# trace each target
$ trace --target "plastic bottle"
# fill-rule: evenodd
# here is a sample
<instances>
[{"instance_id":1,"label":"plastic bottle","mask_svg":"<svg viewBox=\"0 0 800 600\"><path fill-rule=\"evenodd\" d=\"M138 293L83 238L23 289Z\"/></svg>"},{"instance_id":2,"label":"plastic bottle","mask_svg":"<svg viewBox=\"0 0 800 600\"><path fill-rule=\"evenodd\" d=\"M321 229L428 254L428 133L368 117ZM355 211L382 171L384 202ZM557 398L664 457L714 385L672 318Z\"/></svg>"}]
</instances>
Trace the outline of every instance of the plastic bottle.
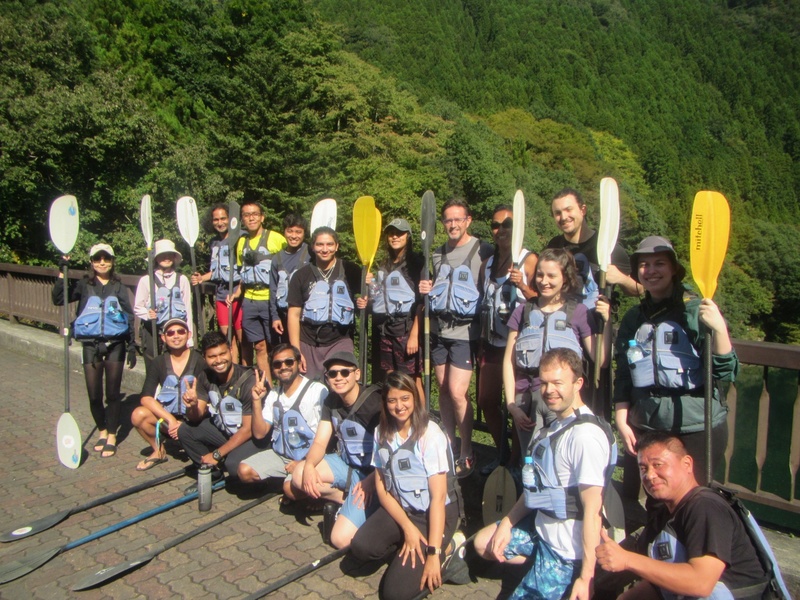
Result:
<instances>
[{"instance_id":1,"label":"plastic bottle","mask_svg":"<svg viewBox=\"0 0 800 600\"><path fill-rule=\"evenodd\" d=\"M298 448L302 445L302 441L299 435L296 431L294 427L290 427L287 436L288 445L292 448Z\"/></svg>"},{"instance_id":2,"label":"plastic bottle","mask_svg":"<svg viewBox=\"0 0 800 600\"><path fill-rule=\"evenodd\" d=\"M629 364L633 364L636 363L644 358L644 352L642 348L634 338L629 341L629 347L627 351L627 359Z\"/></svg>"},{"instance_id":3,"label":"plastic bottle","mask_svg":"<svg viewBox=\"0 0 800 600\"><path fill-rule=\"evenodd\" d=\"M199 501L199 511L204 512L210 510L212 505L212 471L210 465L202 465L198 471L198 483L197 485Z\"/></svg>"},{"instance_id":4,"label":"plastic bottle","mask_svg":"<svg viewBox=\"0 0 800 600\"><path fill-rule=\"evenodd\" d=\"M532 456L525 456L524 460L524 464L522 468L522 477L523 487L526 489L535 489L536 485L535 480L535 476Z\"/></svg>"}]
</instances>

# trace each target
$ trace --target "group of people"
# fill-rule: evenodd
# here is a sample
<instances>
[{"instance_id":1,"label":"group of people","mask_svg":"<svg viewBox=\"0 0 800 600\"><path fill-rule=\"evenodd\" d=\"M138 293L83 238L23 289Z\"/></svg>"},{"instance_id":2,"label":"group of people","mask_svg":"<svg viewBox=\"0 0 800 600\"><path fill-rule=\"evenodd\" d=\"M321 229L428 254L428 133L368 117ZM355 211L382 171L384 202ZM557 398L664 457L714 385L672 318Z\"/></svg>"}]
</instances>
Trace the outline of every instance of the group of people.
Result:
<instances>
[{"instance_id":1,"label":"group of people","mask_svg":"<svg viewBox=\"0 0 800 600\"><path fill-rule=\"evenodd\" d=\"M215 205L209 213L215 230L210 272L191 276L193 286L209 280L217 284L216 311L221 330L208 332L193 351L191 303L186 278L175 271L181 257L170 240L156 242L156 308L151 307L149 278L142 278L133 308L113 272L114 252L106 243L92 247L89 276L68 287L69 300L78 300L78 324L88 306L99 304L101 318L113 304L126 318L126 329L108 337L103 327L83 339L87 389L100 438L95 448L104 457L114 456L119 416L119 384L125 355L134 364L133 314L157 324L157 339L143 339L148 365L140 406L133 412L133 424L153 450L136 468L145 471L167 461L164 438L176 440L194 463L209 465L248 484L282 481L284 501L338 506L338 516L329 534L331 543L365 559L391 558L382 589L384 597L407 597L442 584L442 558L460 542L455 533L463 508L456 479L471 476L476 464L472 444L473 409L468 393L476 362L479 366L478 401L499 452L486 474L502 461L507 408L514 425L508 466L531 464L536 475L508 516L478 533L475 548L486 558L534 564L514 595L521 598L591 597L596 563L609 571L628 569L668 595L703 596L710 576L732 589L755 573L751 565L735 569L744 548L736 530L714 538L714 544L740 544L726 553L695 532L717 526L706 495L690 492L704 481L702 334L711 330L714 383L733 381L739 366L723 317L712 300L698 298L683 282L685 273L669 240L655 236L645 238L630 257L617 245L605 281L641 301L623 317L613 345L616 362L613 397L617 429L626 452L638 458L643 486L668 514L641 550L659 564L631 557L607 538L601 524L603 493L616 462L616 445L610 427L593 413L603 406L603 389L584 374L596 364L607 371L612 356L611 293L597 288L597 235L585 222L587 207L576 189L558 191L550 205L560 233L538 255L525 249L516 264L511 255L512 207L501 204L491 214L492 245L470 235L470 207L461 199L449 199L440 210L447 241L433 252L430 279L423 259L412 247L413 231L407 219L395 218L384 228L385 255L369 278L369 296L357 298L361 269L338 256L339 242L336 231L324 226L309 233L303 216L286 215L283 234L264 229L264 209L255 201L242 204L242 238L229 240L227 205ZM422 386L421 314L426 295L431 313L430 348L438 386L441 427L429 418ZM371 312L375 371L387 374L381 385L367 385L353 351L355 310ZM717 385L713 386L713 465L718 463L727 444L726 411ZM685 511L692 526L672 532L682 550L667 557L657 539ZM230 326L243 351L239 361L225 334ZM53 302L63 301L62 279L54 287ZM106 374L106 409L103 405L102 371ZM231 268L237 284L230 294Z\"/></svg>"}]
</instances>

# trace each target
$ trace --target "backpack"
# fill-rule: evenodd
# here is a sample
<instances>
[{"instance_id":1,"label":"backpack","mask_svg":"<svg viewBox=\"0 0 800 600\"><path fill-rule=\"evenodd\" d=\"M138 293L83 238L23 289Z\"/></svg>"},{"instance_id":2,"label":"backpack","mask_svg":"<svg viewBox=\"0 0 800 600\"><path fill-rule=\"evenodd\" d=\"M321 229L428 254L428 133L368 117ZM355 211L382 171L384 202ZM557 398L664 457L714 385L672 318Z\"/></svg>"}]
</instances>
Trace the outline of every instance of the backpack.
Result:
<instances>
[{"instance_id":1,"label":"backpack","mask_svg":"<svg viewBox=\"0 0 800 600\"><path fill-rule=\"evenodd\" d=\"M178 318L185 321L187 318L187 309L180 288L180 274L178 274L175 285L171 288L167 288L163 279L157 275L153 275L156 285L155 297L156 303L157 325L162 325L171 319Z\"/></svg>"},{"instance_id":2,"label":"backpack","mask_svg":"<svg viewBox=\"0 0 800 600\"><path fill-rule=\"evenodd\" d=\"M471 321L477 313L480 296L471 268L472 261L480 246L480 240L476 238L470 251L462 264L453 269L447 259L447 244L443 246L442 259L437 276L429 295L431 312L437 316L449 316L454 318L458 321Z\"/></svg>"},{"instance_id":3,"label":"backpack","mask_svg":"<svg viewBox=\"0 0 800 600\"><path fill-rule=\"evenodd\" d=\"M314 325L321 325L332 323L343 326L349 326L354 322L355 305L351 299L348 286L344 278L344 267L340 261L335 267L337 271L329 283L323 279L317 279L313 285L310 294L303 307L302 314L302 321ZM315 278L318 272L321 277L321 271L314 265Z\"/></svg>"},{"instance_id":4,"label":"backpack","mask_svg":"<svg viewBox=\"0 0 800 600\"><path fill-rule=\"evenodd\" d=\"M586 256L582 253L578 253L573 255L582 287L582 303L589 309L594 308L599 296L599 288L594 278L590 262Z\"/></svg>"},{"instance_id":5,"label":"backpack","mask_svg":"<svg viewBox=\"0 0 800 600\"><path fill-rule=\"evenodd\" d=\"M643 323L636 331L635 338L644 355L642 359L629 364L633 386L637 388L659 387L673 389L693 390L703 386L704 380L702 360L683 326L674 320L668 320L655 325L650 322Z\"/></svg>"},{"instance_id":6,"label":"backpack","mask_svg":"<svg viewBox=\"0 0 800 600\"><path fill-rule=\"evenodd\" d=\"M525 306L518 336L515 345L515 363L518 368L524 371L531 372L538 370L539 363L544 352L554 348L568 348L574 350L579 356L583 356L583 349L571 326L571 318L577 305L575 300L570 298L560 309L551 313L544 313L539 307L535 298L528 301Z\"/></svg>"},{"instance_id":7,"label":"backpack","mask_svg":"<svg viewBox=\"0 0 800 600\"><path fill-rule=\"evenodd\" d=\"M87 285L86 288L90 296L81 312L73 323L73 336L76 340L113 339L127 336L129 332L129 323L127 315L120 309L119 300L115 294L102 298L97 295L93 285Z\"/></svg>"}]
</instances>

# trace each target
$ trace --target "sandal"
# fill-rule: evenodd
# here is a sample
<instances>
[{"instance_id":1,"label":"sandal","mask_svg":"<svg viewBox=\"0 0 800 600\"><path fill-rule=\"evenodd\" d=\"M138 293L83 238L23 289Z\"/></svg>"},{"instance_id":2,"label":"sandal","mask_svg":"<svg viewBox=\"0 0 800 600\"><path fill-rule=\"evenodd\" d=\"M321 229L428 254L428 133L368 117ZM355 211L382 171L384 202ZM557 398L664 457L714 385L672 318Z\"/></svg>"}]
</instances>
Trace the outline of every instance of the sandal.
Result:
<instances>
[{"instance_id":1,"label":"sandal","mask_svg":"<svg viewBox=\"0 0 800 600\"><path fill-rule=\"evenodd\" d=\"M100 438L95 444L93 448L94 452L102 452L104 449L107 442L107 438Z\"/></svg>"},{"instance_id":2,"label":"sandal","mask_svg":"<svg viewBox=\"0 0 800 600\"><path fill-rule=\"evenodd\" d=\"M157 465L162 464L169 460L165 457L149 457L140 462L136 467L136 470L141 472L149 470Z\"/></svg>"},{"instance_id":3,"label":"sandal","mask_svg":"<svg viewBox=\"0 0 800 600\"><path fill-rule=\"evenodd\" d=\"M459 459L456 461L455 468L456 477L459 479L465 478L472 474L474 470L475 460L475 456L474 454L469 457Z\"/></svg>"},{"instance_id":4,"label":"sandal","mask_svg":"<svg viewBox=\"0 0 800 600\"><path fill-rule=\"evenodd\" d=\"M101 458L108 458L112 457L116 454L117 448L115 444L110 444L106 443L103 449L101 454ZM111 454L106 455L107 452Z\"/></svg>"}]
</instances>

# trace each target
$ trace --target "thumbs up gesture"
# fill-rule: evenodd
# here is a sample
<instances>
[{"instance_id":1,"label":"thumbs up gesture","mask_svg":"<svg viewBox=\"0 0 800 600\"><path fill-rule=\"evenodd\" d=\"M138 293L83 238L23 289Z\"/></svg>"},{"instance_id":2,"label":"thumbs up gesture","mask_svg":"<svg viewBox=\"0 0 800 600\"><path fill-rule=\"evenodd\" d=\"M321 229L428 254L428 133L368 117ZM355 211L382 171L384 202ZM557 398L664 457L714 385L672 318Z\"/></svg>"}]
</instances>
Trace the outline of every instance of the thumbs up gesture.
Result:
<instances>
[{"instance_id":1,"label":"thumbs up gesture","mask_svg":"<svg viewBox=\"0 0 800 600\"><path fill-rule=\"evenodd\" d=\"M601 544L597 547L595 551L597 563L605 570L611 572L617 572L627 570L627 558L628 552L607 535L605 528L601 528Z\"/></svg>"}]
</instances>

